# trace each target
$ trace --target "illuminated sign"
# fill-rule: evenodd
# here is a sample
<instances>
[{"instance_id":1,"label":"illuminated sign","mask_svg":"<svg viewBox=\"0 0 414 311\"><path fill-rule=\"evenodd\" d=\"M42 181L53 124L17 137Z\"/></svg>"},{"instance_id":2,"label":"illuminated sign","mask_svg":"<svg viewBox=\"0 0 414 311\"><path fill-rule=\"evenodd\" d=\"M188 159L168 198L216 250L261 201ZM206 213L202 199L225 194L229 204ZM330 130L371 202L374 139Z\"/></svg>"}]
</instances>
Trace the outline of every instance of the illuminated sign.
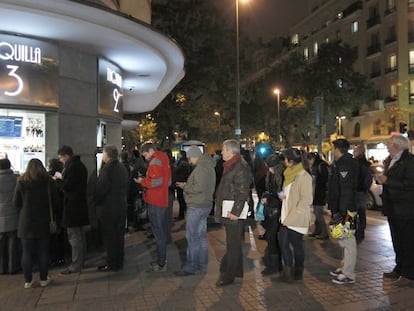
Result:
<instances>
[{"instance_id":1,"label":"illuminated sign","mask_svg":"<svg viewBox=\"0 0 414 311\"><path fill-rule=\"evenodd\" d=\"M47 42L21 37L0 34L0 102L6 104L45 106L58 107L58 83L59 79L58 70L58 50L56 46Z\"/></svg>"},{"instance_id":2,"label":"illuminated sign","mask_svg":"<svg viewBox=\"0 0 414 311\"><path fill-rule=\"evenodd\" d=\"M103 115L114 117L122 120L123 87L122 89L122 77L120 69L116 66L108 61L103 59L99 59L99 99L98 112Z\"/></svg>"}]
</instances>

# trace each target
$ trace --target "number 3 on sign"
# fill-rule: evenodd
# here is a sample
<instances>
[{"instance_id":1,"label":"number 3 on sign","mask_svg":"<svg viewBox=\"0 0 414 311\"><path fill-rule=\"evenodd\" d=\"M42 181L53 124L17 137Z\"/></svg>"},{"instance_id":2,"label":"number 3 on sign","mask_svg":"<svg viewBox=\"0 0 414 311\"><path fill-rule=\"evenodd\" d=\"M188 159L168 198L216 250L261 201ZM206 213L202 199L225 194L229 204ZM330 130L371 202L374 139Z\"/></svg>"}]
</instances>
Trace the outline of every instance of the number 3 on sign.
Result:
<instances>
[{"instance_id":1,"label":"number 3 on sign","mask_svg":"<svg viewBox=\"0 0 414 311\"><path fill-rule=\"evenodd\" d=\"M113 91L113 97L115 102L114 103L114 107L113 111L118 112L119 112L119 99L120 99L122 95L118 90L116 87Z\"/></svg>"},{"instance_id":2,"label":"number 3 on sign","mask_svg":"<svg viewBox=\"0 0 414 311\"><path fill-rule=\"evenodd\" d=\"M3 93L7 96L15 96L19 94L22 91L23 87L24 84L22 79L21 78L16 72L19 67L14 65L7 65L7 68L10 69L10 70L8 75L16 79L18 85L15 91L12 92L6 91Z\"/></svg>"}]
</instances>

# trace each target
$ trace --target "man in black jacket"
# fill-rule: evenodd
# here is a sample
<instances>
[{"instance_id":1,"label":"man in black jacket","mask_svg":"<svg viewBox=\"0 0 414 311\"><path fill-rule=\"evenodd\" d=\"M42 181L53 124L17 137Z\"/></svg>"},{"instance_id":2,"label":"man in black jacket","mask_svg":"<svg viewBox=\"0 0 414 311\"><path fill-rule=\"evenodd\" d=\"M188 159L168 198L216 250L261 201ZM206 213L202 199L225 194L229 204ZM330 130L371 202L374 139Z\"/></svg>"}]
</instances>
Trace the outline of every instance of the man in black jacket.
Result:
<instances>
[{"instance_id":1,"label":"man in black jacket","mask_svg":"<svg viewBox=\"0 0 414 311\"><path fill-rule=\"evenodd\" d=\"M80 272L83 266L86 253L86 239L84 230L84 226L89 224L87 200L87 182L88 176L86 167L81 161L79 156L73 154L73 149L69 146L62 146L58 151L58 158L64 165L64 169L61 175L56 173L54 179L62 179L62 189L64 193L64 203L62 221L62 227L67 228L68 239L72 250L72 262L67 269L61 272L61 274L70 274L76 272Z\"/></svg>"},{"instance_id":2,"label":"man in black jacket","mask_svg":"<svg viewBox=\"0 0 414 311\"><path fill-rule=\"evenodd\" d=\"M356 186L358 178L358 166L356 161L348 151L350 146L349 142L344 139L338 139L333 142L333 153L335 160L334 165L328 185L328 206L332 213L332 217L331 226L336 226L341 223L347 226L346 222L352 223L356 214ZM356 241L354 234L351 232L339 238L339 244L344 250L344 254L342 262L342 266L330 272L330 275L336 277L331 281L336 284L350 284L355 283L355 267L357 254ZM354 230L353 226L346 229L349 230Z\"/></svg>"},{"instance_id":3,"label":"man in black jacket","mask_svg":"<svg viewBox=\"0 0 414 311\"><path fill-rule=\"evenodd\" d=\"M388 219L395 255L396 265L392 271L383 273L384 278L395 279L394 285L399 286L414 286L414 208L413 204L414 200L414 156L409 153L409 142L407 138L401 135L393 135L386 144L390 155L384 162L385 168L384 175L376 177L383 185L383 213Z\"/></svg>"},{"instance_id":4,"label":"man in black jacket","mask_svg":"<svg viewBox=\"0 0 414 311\"><path fill-rule=\"evenodd\" d=\"M126 218L127 208L128 172L124 165L118 161L118 152L116 146L108 145L103 148L103 161L105 164L101 173L98 178L95 193L95 200L100 209L97 211L98 217L100 222L107 254L107 264L98 267L98 271L116 271L123 268L124 260L124 231Z\"/></svg>"}]
</instances>

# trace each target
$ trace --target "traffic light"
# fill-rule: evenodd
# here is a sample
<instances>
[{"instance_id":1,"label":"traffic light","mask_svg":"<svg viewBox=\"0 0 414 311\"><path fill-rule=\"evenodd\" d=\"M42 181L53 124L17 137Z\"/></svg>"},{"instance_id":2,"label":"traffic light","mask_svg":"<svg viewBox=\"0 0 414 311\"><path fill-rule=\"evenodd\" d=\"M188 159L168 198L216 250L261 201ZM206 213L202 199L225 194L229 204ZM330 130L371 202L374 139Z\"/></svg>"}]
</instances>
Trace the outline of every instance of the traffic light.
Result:
<instances>
[{"instance_id":1,"label":"traffic light","mask_svg":"<svg viewBox=\"0 0 414 311\"><path fill-rule=\"evenodd\" d=\"M405 122L400 122L399 125L399 132L402 134L406 134L408 130L407 127L407 123Z\"/></svg>"}]
</instances>

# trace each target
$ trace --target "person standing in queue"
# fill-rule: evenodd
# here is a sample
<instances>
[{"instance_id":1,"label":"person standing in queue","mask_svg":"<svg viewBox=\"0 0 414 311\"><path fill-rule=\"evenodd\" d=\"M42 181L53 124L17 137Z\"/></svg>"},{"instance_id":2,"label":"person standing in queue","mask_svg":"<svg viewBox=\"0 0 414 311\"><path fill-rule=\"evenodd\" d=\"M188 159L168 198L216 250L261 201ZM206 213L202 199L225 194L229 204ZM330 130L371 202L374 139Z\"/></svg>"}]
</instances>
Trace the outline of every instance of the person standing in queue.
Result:
<instances>
[{"instance_id":1,"label":"person standing in queue","mask_svg":"<svg viewBox=\"0 0 414 311\"><path fill-rule=\"evenodd\" d=\"M118 151L116 146L110 145L106 145L103 150L103 155L102 159L105 164L97 180L95 194L95 201L98 209L97 213L100 223L107 255L107 260L106 264L98 267L98 271L117 271L123 268L124 262L124 232L127 215L127 192L129 188L129 173L126 168L118 159Z\"/></svg>"},{"instance_id":2,"label":"person standing in queue","mask_svg":"<svg viewBox=\"0 0 414 311\"><path fill-rule=\"evenodd\" d=\"M233 139L223 141L222 152L224 163L223 174L219 185L216 191L216 212L215 210L216 221L224 224L226 235L226 252L221 262L219 279L216 283L217 288L233 284L236 277L243 277L243 261L242 244L245 220L238 219L249 197L251 178L249 166L240 154L240 143ZM229 200L234 202L231 211L224 217L222 216L223 200Z\"/></svg>"}]
</instances>

